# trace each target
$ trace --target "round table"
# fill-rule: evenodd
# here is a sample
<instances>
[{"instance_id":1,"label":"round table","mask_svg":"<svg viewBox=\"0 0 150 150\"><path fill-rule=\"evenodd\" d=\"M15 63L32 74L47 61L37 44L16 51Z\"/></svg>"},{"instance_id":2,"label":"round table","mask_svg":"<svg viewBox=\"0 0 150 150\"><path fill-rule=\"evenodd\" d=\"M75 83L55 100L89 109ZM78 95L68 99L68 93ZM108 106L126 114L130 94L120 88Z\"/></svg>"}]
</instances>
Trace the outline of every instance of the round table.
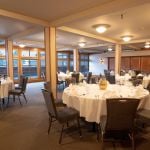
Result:
<instances>
[{"instance_id":1,"label":"round table","mask_svg":"<svg viewBox=\"0 0 150 150\"><path fill-rule=\"evenodd\" d=\"M7 97L8 97L8 91L14 88L14 86L13 81L8 78L9 79L3 80L5 79L1 80L0 89L0 97L1 99Z\"/></svg>"},{"instance_id":2,"label":"round table","mask_svg":"<svg viewBox=\"0 0 150 150\"><path fill-rule=\"evenodd\" d=\"M140 103L139 108L143 108L147 99L148 95L149 97L149 92L146 90L141 86L136 87L129 85L118 85L114 84L114 85L109 84L106 90L100 90L98 85L96 84L82 84L84 83L77 85L71 85L67 88L64 91L62 96L63 102L64 103L69 107L72 107L79 111L81 117L85 117L85 120L89 122L94 122L99 123L100 121L100 116L105 115L106 115L106 99L109 98L117 98L122 97L135 98L139 98L141 99Z\"/></svg>"}]
</instances>

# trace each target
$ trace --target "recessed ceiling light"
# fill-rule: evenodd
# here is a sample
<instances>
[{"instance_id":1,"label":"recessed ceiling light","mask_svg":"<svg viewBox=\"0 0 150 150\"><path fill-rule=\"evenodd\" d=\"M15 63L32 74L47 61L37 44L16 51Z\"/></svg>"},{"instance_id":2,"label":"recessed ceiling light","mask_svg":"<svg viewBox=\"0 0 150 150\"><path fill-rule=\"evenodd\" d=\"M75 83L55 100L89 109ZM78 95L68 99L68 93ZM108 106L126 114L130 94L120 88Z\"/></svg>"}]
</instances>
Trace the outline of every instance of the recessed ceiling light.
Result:
<instances>
[{"instance_id":1,"label":"recessed ceiling light","mask_svg":"<svg viewBox=\"0 0 150 150\"><path fill-rule=\"evenodd\" d=\"M146 42L144 47L146 48L150 48L150 42Z\"/></svg>"},{"instance_id":2,"label":"recessed ceiling light","mask_svg":"<svg viewBox=\"0 0 150 150\"><path fill-rule=\"evenodd\" d=\"M84 47L86 43L87 42L79 42L79 44L77 44L81 47Z\"/></svg>"},{"instance_id":3,"label":"recessed ceiling light","mask_svg":"<svg viewBox=\"0 0 150 150\"><path fill-rule=\"evenodd\" d=\"M91 27L95 28L98 33L105 33L103 32L107 31L107 29L111 26L107 24L97 24Z\"/></svg>"},{"instance_id":4,"label":"recessed ceiling light","mask_svg":"<svg viewBox=\"0 0 150 150\"><path fill-rule=\"evenodd\" d=\"M130 35L125 35L127 36L121 36L122 40L125 42L131 41L130 40L134 37Z\"/></svg>"},{"instance_id":5,"label":"recessed ceiling light","mask_svg":"<svg viewBox=\"0 0 150 150\"><path fill-rule=\"evenodd\" d=\"M19 47L24 48L26 46L23 44L19 44Z\"/></svg>"}]
</instances>

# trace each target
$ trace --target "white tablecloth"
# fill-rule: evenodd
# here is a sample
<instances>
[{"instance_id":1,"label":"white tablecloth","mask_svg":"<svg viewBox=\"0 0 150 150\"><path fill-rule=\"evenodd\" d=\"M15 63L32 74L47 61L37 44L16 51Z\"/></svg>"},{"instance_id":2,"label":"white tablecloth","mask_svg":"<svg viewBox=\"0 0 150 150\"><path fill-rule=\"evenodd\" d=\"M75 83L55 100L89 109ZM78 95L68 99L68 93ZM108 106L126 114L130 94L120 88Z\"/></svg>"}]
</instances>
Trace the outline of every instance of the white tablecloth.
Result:
<instances>
[{"instance_id":1,"label":"white tablecloth","mask_svg":"<svg viewBox=\"0 0 150 150\"><path fill-rule=\"evenodd\" d=\"M58 73L58 80L61 81L65 81L67 79L71 78L73 72L71 72L67 74L66 74L62 72ZM84 75L80 72L79 80L82 80L84 77Z\"/></svg>"},{"instance_id":2,"label":"white tablecloth","mask_svg":"<svg viewBox=\"0 0 150 150\"><path fill-rule=\"evenodd\" d=\"M141 98L140 104L139 107L142 108L144 107L146 101L148 96L149 96L149 92L141 87L143 86L135 87L131 86L109 85L106 90L100 90L98 85L94 84L83 84L81 85L72 85L65 89L63 93L62 100L63 98L63 103L67 104L67 106L72 107L76 109L80 112L80 116L83 117L85 117L86 120L90 122L95 122L99 123L100 121L100 116L105 115L106 115L106 98L128 97L131 98Z\"/></svg>"},{"instance_id":3,"label":"white tablecloth","mask_svg":"<svg viewBox=\"0 0 150 150\"><path fill-rule=\"evenodd\" d=\"M6 80L1 80L0 91L0 98L3 98L8 97L8 92L9 90L14 88L14 85L12 80L8 79Z\"/></svg>"}]
</instances>

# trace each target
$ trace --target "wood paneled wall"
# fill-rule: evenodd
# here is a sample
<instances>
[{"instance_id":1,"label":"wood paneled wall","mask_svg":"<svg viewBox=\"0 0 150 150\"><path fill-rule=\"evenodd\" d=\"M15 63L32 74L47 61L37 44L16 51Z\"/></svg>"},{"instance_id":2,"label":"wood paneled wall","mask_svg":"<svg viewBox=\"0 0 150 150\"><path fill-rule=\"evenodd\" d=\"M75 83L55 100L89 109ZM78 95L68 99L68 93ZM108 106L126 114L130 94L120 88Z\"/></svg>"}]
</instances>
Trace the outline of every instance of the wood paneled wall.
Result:
<instances>
[{"instance_id":1,"label":"wood paneled wall","mask_svg":"<svg viewBox=\"0 0 150 150\"><path fill-rule=\"evenodd\" d=\"M128 56L126 57L122 57L121 60L121 70L140 70L142 72L146 73L150 73L150 56ZM109 57L108 60L108 69L110 70L114 70L115 68L115 61L114 57Z\"/></svg>"}]
</instances>

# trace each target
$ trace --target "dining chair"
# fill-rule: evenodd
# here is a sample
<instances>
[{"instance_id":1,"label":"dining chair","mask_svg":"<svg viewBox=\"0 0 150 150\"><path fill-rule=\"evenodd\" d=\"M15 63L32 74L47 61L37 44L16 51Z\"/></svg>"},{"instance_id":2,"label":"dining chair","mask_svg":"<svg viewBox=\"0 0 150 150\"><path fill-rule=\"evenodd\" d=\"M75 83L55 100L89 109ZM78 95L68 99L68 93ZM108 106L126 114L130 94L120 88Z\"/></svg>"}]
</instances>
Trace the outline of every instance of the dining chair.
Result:
<instances>
[{"instance_id":1,"label":"dining chair","mask_svg":"<svg viewBox=\"0 0 150 150\"><path fill-rule=\"evenodd\" d=\"M59 139L59 144L61 144L62 140L62 136L64 129L65 124L68 125L68 122L76 120L77 122L80 136L82 135L80 127L79 116L79 115L78 111L72 108L66 107L65 107L61 109L57 109L57 108L54 101L53 94L45 89L42 89L42 91L44 98L47 108L49 117L49 121L48 134L49 134L51 127L51 126L54 121L58 121L62 126L62 127Z\"/></svg>"},{"instance_id":2,"label":"dining chair","mask_svg":"<svg viewBox=\"0 0 150 150\"><path fill-rule=\"evenodd\" d=\"M15 85L15 89L21 89L23 84L23 79L25 76L24 75L20 75L19 78L19 83L16 87Z\"/></svg>"},{"instance_id":3,"label":"dining chair","mask_svg":"<svg viewBox=\"0 0 150 150\"><path fill-rule=\"evenodd\" d=\"M72 73L71 77L72 75L72 81L73 79L75 83L79 83L79 79L80 73Z\"/></svg>"},{"instance_id":4,"label":"dining chair","mask_svg":"<svg viewBox=\"0 0 150 150\"><path fill-rule=\"evenodd\" d=\"M54 99L55 105L58 106L67 106L63 103L62 99ZM51 92L50 81L46 81L48 82L44 82L44 89L45 89L50 92Z\"/></svg>"},{"instance_id":5,"label":"dining chair","mask_svg":"<svg viewBox=\"0 0 150 150\"><path fill-rule=\"evenodd\" d=\"M87 82L89 84L91 82L92 72L88 72L87 77L86 83Z\"/></svg>"},{"instance_id":6,"label":"dining chair","mask_svg":"<svg viewBox=\"0 0 150 150\"><path fill-rule=\"evenodd\" d=\"M100 120L101 120L100 125L101 136L102 144L102 149L104 149L104 141L110 140L109 136L110 137L113 138L113 143L114 141L114 140L118 140L118 134L119 136L119 137L124 135L125 134L129 135L130 140L131 138L132 144L132 149L135 150L134 136L135 122L137 109L140 99L128 98L112 98L110 99L106 99L107 112L107 116L102 116ZM99 140L99 137L98 138Z\"/></svg>"},{"instance_id":7,"label":"dining chair","mask_svg":"<svg viewBox=\"0 0 150 150\"><path fill-rule=\"evenodd\" d=\"M63 85L63 90L65 87L65 81L60 81L58 78L58 74L56 74L56 79L58 87L59 89L60 85Z\"/></svg>"},{"instance_id":8,"label":"dining chair","mask_svg":"<svg viewBox=\"0 0 150 150\"><path fill-rule=\"evenodd\" d=\"M106 78L109 82L111 84L115 84L116 83L115 78L115 76L113 75L107 75Z\"/></svg>"},{"instance_id":9,"label":"dining chair","mask_svg":"<svg viewBox=\"0 0 150 150\"><path fill-rule=\"evenodd\" d=\"M15 102L15 96L18 96L19 102L21 106L22 104L20 98L20 97L22 94L27 104L27 100L25 94L28 80L28 77L23 77L22 81L22 85L20 89L13 89L8 92L8 100L7 105L8 107L10 95L13 95L13 99Z\"/></svg>"}]
</instances>

